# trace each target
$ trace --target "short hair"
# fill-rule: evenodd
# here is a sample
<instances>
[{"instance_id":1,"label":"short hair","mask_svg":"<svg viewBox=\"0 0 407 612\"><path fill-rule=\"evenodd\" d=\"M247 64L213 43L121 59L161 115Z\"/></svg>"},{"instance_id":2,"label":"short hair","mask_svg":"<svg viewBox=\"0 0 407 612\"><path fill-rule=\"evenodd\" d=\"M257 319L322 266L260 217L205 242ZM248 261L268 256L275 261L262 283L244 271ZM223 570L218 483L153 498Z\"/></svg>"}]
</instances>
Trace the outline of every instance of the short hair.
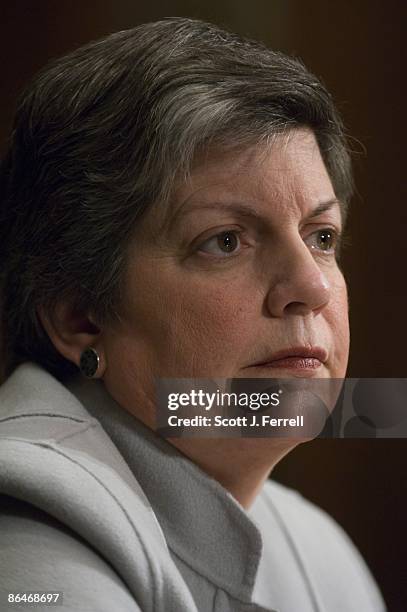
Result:
<instances>
[{"instance_id":1,"label":"short hair","mask_svg":"<svg viewBox=\"0 0 407 612\"><path fill-rule=\"evenodd\" d=\"M90 43L49 64L35 78L19 101L9 148L0 170L0 262L1 314L5 376L24 360L34 360L62 380L78 369L55 350L40 322L37 309L49 312L62 299L72 299L78 308L90 309L101 324L117 316L123 286L126 253L139 220L148 208L168 201L175 178L187 175L198 153L214 147L225 150L272 142L273 135L304 125L313 131L337 197L346 205L352 194L351 164L343 125L327 89L299 60L271 50L259 42L240 37L211 24L186 18L171 18L144 24Z\"/></svg>"}]
</instances>

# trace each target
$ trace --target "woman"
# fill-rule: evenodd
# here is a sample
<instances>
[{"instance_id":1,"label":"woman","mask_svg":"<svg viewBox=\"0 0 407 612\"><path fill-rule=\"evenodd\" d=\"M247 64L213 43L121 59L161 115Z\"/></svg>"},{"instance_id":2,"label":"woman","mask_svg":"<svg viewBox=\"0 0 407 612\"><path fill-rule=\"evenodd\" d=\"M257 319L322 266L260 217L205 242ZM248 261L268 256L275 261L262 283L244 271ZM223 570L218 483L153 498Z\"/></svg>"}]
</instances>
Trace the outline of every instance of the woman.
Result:
<instances>
[{"instance_id":1,"label":"woman","mask_svg":"<svg viewBox=\"0 0 407 612\"><path fill-rule=\"evenodd\" d=\"M292 491L267 479L274 466L301 441L297 438L160 438L155 432L155 381L162 378L345 377L349 340L346 285L338 264L341 234L352 189L351 171L342 124L324 87L299 62L205 23L176 17L118 33L81 48L47 67L28 89L18 109L11 145L2 167L2 316L5 381L1 389L0 491L2 495L0 573L3 593L63 593L59 599L65 610L130 611L384 610L382 598L363 560L345 534L327 515ZM1 609L16 609L11 599Z\"/></svg>"}]
</instances>

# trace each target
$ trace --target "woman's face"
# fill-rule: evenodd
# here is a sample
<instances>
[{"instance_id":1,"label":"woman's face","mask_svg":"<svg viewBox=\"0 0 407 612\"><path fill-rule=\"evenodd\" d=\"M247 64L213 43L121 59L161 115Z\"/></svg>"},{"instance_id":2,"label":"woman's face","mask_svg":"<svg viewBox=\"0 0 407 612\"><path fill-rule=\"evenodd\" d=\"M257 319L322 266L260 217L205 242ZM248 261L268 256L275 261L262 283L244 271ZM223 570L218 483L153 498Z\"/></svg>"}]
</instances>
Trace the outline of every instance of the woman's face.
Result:
<instances>
[{"instance_id":1,"label":"woman's face","mask_svg":"<svg viewBox=\"0 0 407 612\"><path fill-rule=\"evenodd\" d=\"M271 150L261 148L209 157L196 166L188 183L179 185L169 210L150 210L139 229L129 255L121 321L103 331L101 339L107 365L104 381L113 397L129 409L154 401L154 382L156 377L196 378L225 377L289 377L293 376L344 377L347 365L349 344L348 311L346 286L335 256L335 241L339 245L341 230L341 211L313 134L305 129L278 136Z\"/></svg>"}]
</instances>

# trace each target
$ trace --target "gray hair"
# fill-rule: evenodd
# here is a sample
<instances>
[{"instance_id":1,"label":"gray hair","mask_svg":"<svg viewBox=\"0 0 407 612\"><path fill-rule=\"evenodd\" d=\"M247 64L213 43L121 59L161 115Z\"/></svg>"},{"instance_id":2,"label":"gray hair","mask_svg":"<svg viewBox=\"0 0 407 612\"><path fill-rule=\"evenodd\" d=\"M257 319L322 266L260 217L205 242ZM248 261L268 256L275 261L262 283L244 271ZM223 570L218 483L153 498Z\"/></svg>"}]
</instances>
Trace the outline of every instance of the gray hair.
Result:
<instances>
[{"instance_id":1,"label":"gray hair","mask_svg":"<svg viewBox=\"0 0 407 612\"><path fill-rule=\"evenodd\" d=\"M149 207L168 203L175 178L186 177L197 154L210 148L231 149L271 142L274 134L306 125L314 132L337 197L346 205L352 194L351 166L342 122L324 85L297 60L204 22L183 18L170 18L117 33L88 44L48 65L34 80L23 95L18 106L9 150L2 163L0 177L0 275L2 340L6 375L20 362L31 358L62 379L77 369L56 351L38 319L38 307L49 312L62 299L72 299L78 308L92 311L100 325L118 315L127 250L139 219Z\"/></svg>"}]
</instances>

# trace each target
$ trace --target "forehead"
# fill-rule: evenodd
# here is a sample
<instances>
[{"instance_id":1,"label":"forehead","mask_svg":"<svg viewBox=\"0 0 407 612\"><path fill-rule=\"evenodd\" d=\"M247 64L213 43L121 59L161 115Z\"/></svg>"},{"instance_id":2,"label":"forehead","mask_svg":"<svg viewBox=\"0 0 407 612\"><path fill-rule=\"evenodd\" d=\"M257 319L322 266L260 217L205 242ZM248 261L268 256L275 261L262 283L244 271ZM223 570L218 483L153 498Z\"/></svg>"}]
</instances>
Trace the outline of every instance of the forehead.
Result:
<instances>
[{"instance_id":1,"label":"forehead","mask_svg":"<svg viewBox=\"0 0 407 612\"><path fill-rule=\"evenodd\" d=\"M198 205L209 205L231 200L249 205L253 203L260 204L272 214L288 214L302 209L306 214L321 201L332 200L335 196L332 184L321 156L314 134L309 129L297 129L289 132L276 135L270 143L228 152L208 151L196 159L188 180L179 181L175 186L171 200L167 206L157 211L160 221L161 230L165 230L176 221L181 212Z\"/></svg>"},{"instance_id":2,"label":"forehead","mask_svg":"<svg viewBox=\"0 0 407 612\"><path fill-rule=\"evenodd\" d=\"M265 191L284 189L299 182L305 187L311 188L317 178L319 185L332 187L314 135L310 130L297 130L282 134L276 135L269 144L258 145L242 150L229 153L207 153L204 159L200 158L195 165L191 174L190 180L179 186L176 192L179 198L196 190L209 188L213 185L227 185L228 189L238 184L239 190L247 184L247 189L258 195Z\"/></svg>"}]
</instances>

